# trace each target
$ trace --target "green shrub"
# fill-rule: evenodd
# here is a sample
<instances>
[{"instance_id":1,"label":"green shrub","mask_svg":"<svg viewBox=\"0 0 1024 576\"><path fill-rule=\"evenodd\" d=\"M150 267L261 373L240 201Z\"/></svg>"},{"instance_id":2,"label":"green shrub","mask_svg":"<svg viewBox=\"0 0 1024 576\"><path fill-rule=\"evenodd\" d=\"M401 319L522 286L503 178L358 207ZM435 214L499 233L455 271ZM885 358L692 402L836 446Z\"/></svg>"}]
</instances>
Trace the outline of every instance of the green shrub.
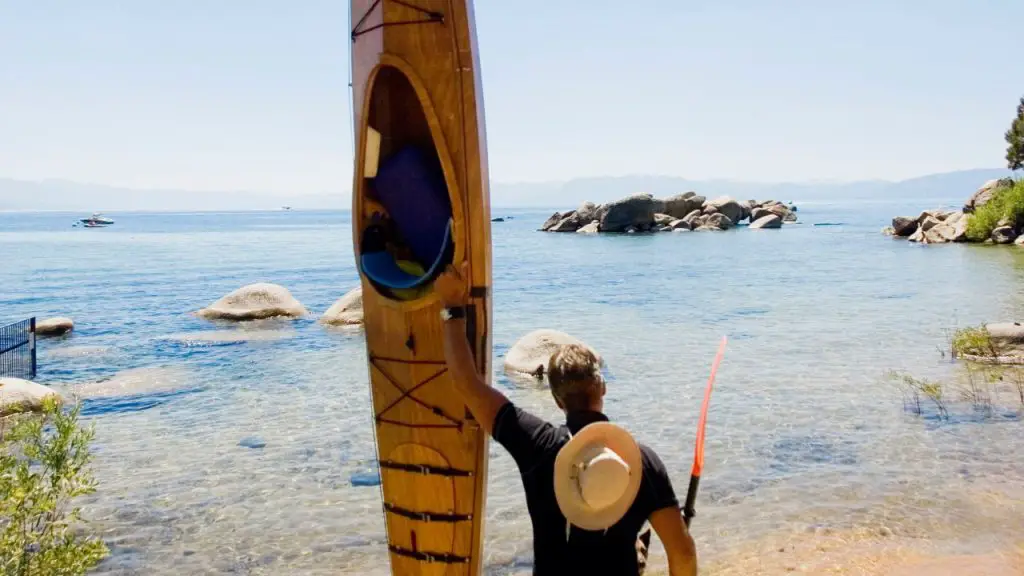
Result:
<instances>
[{"instance_id":1,"label":"green shrub","mask_svg":"<svg viewBox=\"0 0 1024 576\"><path fill-rule=\"evenodd\" d=\"M977 209L969 218L967 229L967 236L970 241L977 242L983 242L989 238L993 229L997 227L999 222L1004 219L1017 229L1024 224L1024 180L1020 180L1008 187L998 188L987 203Z\"/></svg>"},{"instance_id":2,"label":"green shrub","mask_svg":"<svg viewBox=\"0 0 1024 576\"><path fill-rule=\"evenodd\" d=\"M91 459L88 446L94 435L93 428L84 429L78 425L79 405L65 410L55 399L46 399L42 415L19 415L14 420L0 421L0 574L14 576L78 576L96 566L109 552L101 540L80 532L83 523L73 502L76 498L94 492L96 486L88 466Z\"/></svg>"},{"instance_id":3,"label":"green shrub","mask_svg":"<svg viewBox=\"0 0 1024 576\"><path fill-rule=\"evenodd\" d=\"M951 343L951 352L953 357L971 356L994 357L999 356L998 350L987 329L983 324L977 327L968 327L957 330L953 335Z\"/></svg>"}]
</instances>

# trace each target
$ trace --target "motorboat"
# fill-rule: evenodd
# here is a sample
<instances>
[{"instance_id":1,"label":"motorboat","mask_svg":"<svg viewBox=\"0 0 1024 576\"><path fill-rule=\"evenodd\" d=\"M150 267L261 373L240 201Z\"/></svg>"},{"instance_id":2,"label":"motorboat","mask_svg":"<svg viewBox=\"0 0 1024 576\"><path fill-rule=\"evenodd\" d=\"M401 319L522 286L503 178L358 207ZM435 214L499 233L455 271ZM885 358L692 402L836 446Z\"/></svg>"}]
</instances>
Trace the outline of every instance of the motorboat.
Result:
<instances>
[{"instance_id":1,"label":"motorboat","mask_svg":"<svg viewBox=\"0 0 1024 576\"><path fill-rule=\"evenodd\" d=\"M109 225L114 224L114 220L103 216L101 213L94 213L89 217L80 219L79 223L87 225L87 226L91 224L96 225ZM95 227L94 225L89 227Z\"/></svg>"}]
</instances>

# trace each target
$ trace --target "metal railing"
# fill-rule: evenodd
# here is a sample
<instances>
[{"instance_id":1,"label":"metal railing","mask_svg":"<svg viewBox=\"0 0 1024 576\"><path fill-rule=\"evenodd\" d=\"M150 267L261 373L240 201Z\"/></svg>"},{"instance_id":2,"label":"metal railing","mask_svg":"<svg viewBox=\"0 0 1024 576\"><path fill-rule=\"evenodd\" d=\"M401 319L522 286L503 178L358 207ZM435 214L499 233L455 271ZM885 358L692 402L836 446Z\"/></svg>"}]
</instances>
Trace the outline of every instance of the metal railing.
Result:
<instances>
[{"instance_id":1,"label":"metal railing","mask_svg":"<svg viewBox=\"0 0 1024 576\"><path fill-rule=\"evenodd\" d=\"M35 379L37 369L36 338L36 321L34 317L29 319L17 322L4 326L0 326L0 377L13 377L27 379Z\"/></svg>"}]
</instances>

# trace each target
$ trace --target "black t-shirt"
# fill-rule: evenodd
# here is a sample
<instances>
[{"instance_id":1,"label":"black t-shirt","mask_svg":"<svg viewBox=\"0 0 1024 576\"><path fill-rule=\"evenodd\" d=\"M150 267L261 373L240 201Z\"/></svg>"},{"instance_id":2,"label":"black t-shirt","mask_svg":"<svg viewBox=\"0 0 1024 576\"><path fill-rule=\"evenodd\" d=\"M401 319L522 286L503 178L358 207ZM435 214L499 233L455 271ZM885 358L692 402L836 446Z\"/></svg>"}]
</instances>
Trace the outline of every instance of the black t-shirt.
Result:
<instances>
[{"instance_id":1,"label":"black t-shirt","mask_svg":"<svg viewBox=\"0 0 1024 576\"><path fill-rule=\"evenodd\" d=\"M557 427L507 402L495 417L493 438L509 452L516 462L521 474L533 528L534 558L534 576L556 575L561 576L584 575L632 576L638 574L636 543L639 531L652 513L662 508L679 506L665 467L653 450L639 443L643 465L641 486L634 502L622 519L605 531L589 531L572 525L568 541L566 537L566 519L558 507L554 491L554 462L559 449L570 440L569 432L575 433L588 424L609 419L599 412L574 412L568 414L566 425Z\"/></svg>"}]
</instances>

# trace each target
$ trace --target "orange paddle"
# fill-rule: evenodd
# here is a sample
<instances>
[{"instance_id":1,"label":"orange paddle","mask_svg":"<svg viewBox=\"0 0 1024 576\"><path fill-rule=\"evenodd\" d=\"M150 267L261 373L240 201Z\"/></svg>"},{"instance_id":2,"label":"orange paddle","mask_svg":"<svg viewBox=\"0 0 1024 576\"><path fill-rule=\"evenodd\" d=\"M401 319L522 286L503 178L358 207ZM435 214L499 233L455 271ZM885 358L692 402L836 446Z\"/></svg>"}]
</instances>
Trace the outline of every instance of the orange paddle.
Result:
<instances>
[{"instance_id":1,"label":"orange paddle","mask_svg":"<svg viewBox=\"0 0 1024 576\"><path fill-rule=\"evenodd\" d=\"M688 528L692 518L695 514L694 508L697 490L704 463L704 447L706 422L711 393L718 367L724 355L727 342L727 338L723 337L713 364L707 384L698 426L698 431L696 441L695 454L688 491L683 509L684 520Z\"/></svg>"}]
</instances>

